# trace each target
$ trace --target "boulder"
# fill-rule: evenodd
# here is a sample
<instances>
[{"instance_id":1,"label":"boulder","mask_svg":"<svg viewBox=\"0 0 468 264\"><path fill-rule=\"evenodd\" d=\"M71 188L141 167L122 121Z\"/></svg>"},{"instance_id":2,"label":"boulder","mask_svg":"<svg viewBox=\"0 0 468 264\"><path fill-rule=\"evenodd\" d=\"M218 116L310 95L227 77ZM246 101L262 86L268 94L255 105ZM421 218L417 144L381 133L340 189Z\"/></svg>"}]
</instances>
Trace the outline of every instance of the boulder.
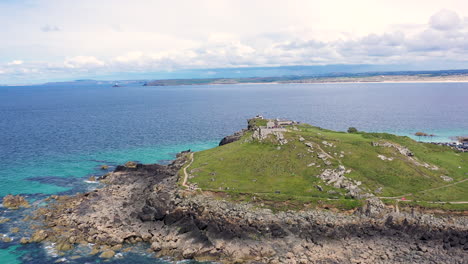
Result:
<instances>
[{"instance_id":1,"label":"boulder","mask_svg":"<svg viewBox=\"0 0 468 264\"><path fill-rule=\"evenodd\" d=\"M155 251L160 251L162 248L160 244L161 243L155 242L154 241L151 245L151 249Z\"/></svg>"},{"instance_id":2,"label":"boulder","mask_svg":"<svg viewBox=\"0 0 468 264\"><path fill-rule=\"evenodd\" d=\"M101 258L109 259L113 257L114 257L115 253L113 250L108 250L103 252L98 256Z\"/></svg>"},{"instance_id":3,"label":"boulder","mask_svg":"<svg viewBox=\"0 0 468 264\"><path fill-rule=\"evenodd\" d=\"M56 245L56 249L60 251L68 251L72 249L73 249L73 245L67 242L61 242L63 243L59 243Z\"/></svg>"},{"instance_id":4,"label":"boulder","mask_svg":"<svg viewBox=\"0 0 468 264\"><path fill-rule=\"evenodd\" d=\"M29 207L29 204L27 200L23 197L19 195L13 196L15 195L8 195L3 198L3 205L5 208L12 209L18 209L21 207Z\"/></svg>"},{"instance_id":5,"label":"boulder","mask_svg":"<svg viewBox=\"0 0 468 264\"><path fill-rule=\"evenodd\" d=\"M39 230L35 232L32 236L30 240L30 242L40 242L44 240L48 237L48 233L47 235L46 231L42 230Z\"/></svg>"},{"instance_id":6,"label":"boulder","mask_svg":"<svg viewBox=\"0 0 468 264\"><path fill-rule=\"evenodd\" d=\"M137 168L137 163L133 161L129 161L127 162L126 162L124 166L127 168L129 168L133 169Z\"/></svg>"},{"instance_id":7,"label":"boulder","mask_svg":"<svg viewBox=\"0 0 468 264\"><path fill-rule=\"evenodd\" d=\"M358 210L361 214L370 217L377 217L381 215L381 214L385 212L385 206L381 200L376 197L371 197L367 199L366 198L366 203L363 207Z\"/></svg>"},{"instance_id":8,"label":"boulder","mask_svg":"<svg viewBox=\"0 0 468 264\"><path fill-rule=\"evenodd\" d=\"M99 249L95 248L93 248L89 254L90 255L95 255L99 253Z\"/></svg>"},{"instance_id":9,"label":"boulder","mask_svg":"<svg viewBox=\"0 0 468 264\"><path fill-rule=\"evenodd\" d=\"M88 181L95 182L96 181L96 177L94 176L90 176L88 179Z\"/></svg>"}]
</instances>

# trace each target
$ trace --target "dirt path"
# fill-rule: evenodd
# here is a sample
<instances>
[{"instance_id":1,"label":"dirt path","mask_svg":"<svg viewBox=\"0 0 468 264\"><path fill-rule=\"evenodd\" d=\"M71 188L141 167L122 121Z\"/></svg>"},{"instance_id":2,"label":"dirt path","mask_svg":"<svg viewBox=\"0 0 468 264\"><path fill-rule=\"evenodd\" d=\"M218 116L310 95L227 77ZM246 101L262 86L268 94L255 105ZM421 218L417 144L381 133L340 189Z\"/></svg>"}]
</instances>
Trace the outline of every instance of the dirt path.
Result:
<instances>
[{"instance_id":1,"label":"dirt path","mask_svg":"<svg viewBox=\"0 0 468 264\"><path fill-rule=\"evenodd\" d=\"M329 158L334 160L336 159L321 148L320 144L314 142L311 144L313 144L325 155Z\"/></svg>"},{"instance_id":2,"label":"dirt path","mask_svg":"<svg viewBox=\"0 0 468 264\"><path fill-rule=\"evenodd\" d=\"M191 166L193 162L194 158L194 153L192 153L194 152L190 153L190 161L188 165L183 168L184 178L182 183L182 187L183 186L187 188L189 188L188 184L187 186L187 181L188 177L187 168Z\"/></svg>"},{"instance_id":3,"label":"dirt path","mask_svg":"<svg viewBox=\"0 0 468 264\"><path fill-rule=\"evenodd\" d=\"M429 191L436 190L448 187L462 183L466 181L468 181L468 178L457 182L456 182L446 185L423 190L417 192L415 193L419 193ZM377 198L384 199L399 199L404 197L407 196L413 195L413 193L407 193L409 194L404 194L399 196L391 197L379 197ZM460 201L456 202L451 202L449 203L463 204L468 203L468 201ZM446 202L430 202L433 203L448 203ZM403 200L406 201L412 201L410 200Z\"/></svg>"}]
</instances>

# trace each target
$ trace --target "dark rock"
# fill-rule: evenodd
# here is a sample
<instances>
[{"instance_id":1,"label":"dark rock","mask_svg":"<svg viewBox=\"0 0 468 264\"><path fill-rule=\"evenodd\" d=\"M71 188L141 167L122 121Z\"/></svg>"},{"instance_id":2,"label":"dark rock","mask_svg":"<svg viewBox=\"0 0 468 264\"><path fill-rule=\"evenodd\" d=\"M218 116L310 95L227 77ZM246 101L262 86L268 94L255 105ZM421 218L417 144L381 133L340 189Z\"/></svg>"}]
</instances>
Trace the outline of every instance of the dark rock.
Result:
<instances>
[{"instance_id":1,"label":"dark rock","mask_svg":"<svg viewBox=\"0 0 468 264\"><path fill-rule=\"evenodd\" d=\"M177 222L183 218L184 216L184 214L182 210L176 210L172 212L166 215L166 216L164 219L164 224L169 225L171 225Z\"/></svg>"},{"instance_id":2,"label":"dark rock","mask_svg":"<svg viewBox=\"0 0 468 264\"><path fill-rule=\"evenodd\" d=\"M220 141L219 146L225 145L239 140L244 134L246 131L247 130L242 130L237 132L232 135L224 137L224 138Z\"/></svg>"}]
</instances>

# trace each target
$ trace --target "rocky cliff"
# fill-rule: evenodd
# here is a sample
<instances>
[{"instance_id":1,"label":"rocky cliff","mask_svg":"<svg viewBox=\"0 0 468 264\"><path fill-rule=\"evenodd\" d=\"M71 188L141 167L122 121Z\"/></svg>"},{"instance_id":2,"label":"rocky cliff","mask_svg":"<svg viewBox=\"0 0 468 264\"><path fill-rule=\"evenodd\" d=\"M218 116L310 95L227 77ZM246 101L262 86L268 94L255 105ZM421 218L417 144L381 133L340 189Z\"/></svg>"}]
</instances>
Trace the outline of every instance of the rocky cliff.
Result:
<instances>
[{"instance_id":1,"label":"rocky cliff","mask_svg":"<svg viewBox=\"0 0 468 264\"><path fill-rule=\"evenodd\" d=\"M227 136L222 139L219 144L219 146L225 145L236 141L238 140L244 135L247 130L243 130L236 132L232 135Z\"/></svg>"}]
</instances>

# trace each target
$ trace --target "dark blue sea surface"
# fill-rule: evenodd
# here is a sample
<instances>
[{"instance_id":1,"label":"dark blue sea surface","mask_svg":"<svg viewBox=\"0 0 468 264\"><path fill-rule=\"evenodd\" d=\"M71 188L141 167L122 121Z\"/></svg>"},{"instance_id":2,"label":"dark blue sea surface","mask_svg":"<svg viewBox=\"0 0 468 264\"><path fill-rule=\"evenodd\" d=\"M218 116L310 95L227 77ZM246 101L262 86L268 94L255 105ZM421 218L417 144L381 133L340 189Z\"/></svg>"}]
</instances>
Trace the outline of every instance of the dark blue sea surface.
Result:
<instances>
[{"instance_id":1,"label":"dark blue sea surface","mask_svg":"<svg viewBox=\"0 0 468 264\"><path fill-rule=\"evenodd\" d=\"M288 118L335 130L346 130L351 125L365 131L387 132L410 136L419 131L434 134L433 141L449 141L452 136L468 135L468 83L358 83L352 84L273 84L154 87L145 86L111 87L105 85L56 85L0 87L0 198L10 193L26 195L30 201L40 203L47 195L82 192L98 186L85 180L90 176L107 172L99 169L102 164L113 166L132 160L148 163L160 162L164 163L174 158L177 152L188 149L201 150L216 146L221 138L246 126L246 119L258 114L273 118ZM7 217L13 220L0 225L0 233L13 238L13 243L0 243L0 263L50 263L63 258L70 263L98 263L99 259L83 255L82 259L72 260L64 256L57 256L43 245L19 245L20 234L10 234L8 228L19 225L24 229L21 234L27 235L27 227L18 220L31 212L26 209L11 211L0 207L0 218ZM154 257L134 252L115 259L112 263L144 263L154 261Z\"/></svg>"}]
</instances>

